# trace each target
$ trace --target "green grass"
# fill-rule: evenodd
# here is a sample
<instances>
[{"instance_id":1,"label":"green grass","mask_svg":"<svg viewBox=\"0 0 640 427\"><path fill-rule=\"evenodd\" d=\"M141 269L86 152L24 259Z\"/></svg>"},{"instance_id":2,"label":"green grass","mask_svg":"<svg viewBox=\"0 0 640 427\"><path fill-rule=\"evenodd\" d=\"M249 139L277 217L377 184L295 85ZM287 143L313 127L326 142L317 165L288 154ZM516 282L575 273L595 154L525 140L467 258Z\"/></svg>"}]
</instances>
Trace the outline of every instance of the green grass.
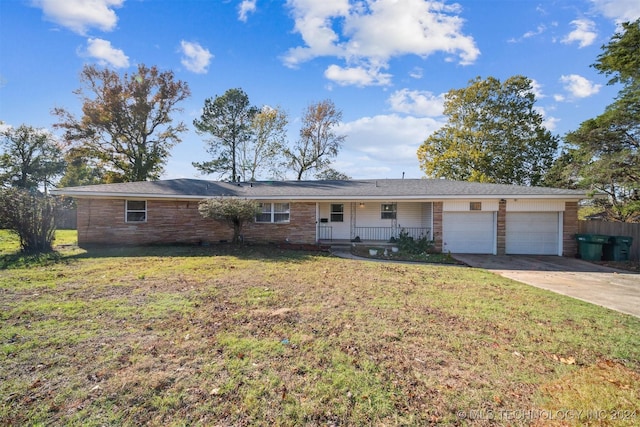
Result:
<instances>
[{"instance_id":1,"label":"green grass","mask_svg":"<svg viewBox=\"0 0 640 427\"><path fill-rule=\"evenodd\" d=\"M627 420L599 419L603 425L637 425L640 418L640 319L514 282L478 269L444 265L375 263L340 259L321 254L279 250L272 247L247 246L116 248L87 252L74 246L60 246L56 257L40 263L10 253L11 242L2 242L3 253L12 260L0 273L0 425L369 425L488 424L487 414L571 410L629 411ZM586 417L562 421L567 425L580 425L594 420ZM460 413L475 414L477 419L460 418ZM72 243L76 236L59 237Z\"/></svg>"},{"instance_id":2,"label":"green grass","mask_svg":"<svg viewBox=\"0 0 640 427\"><path fill-rule=\"evenodd\" d=\"M8 230L0 229L0 269L17 267L18 268L24 268L37 265L49 265L58 261L60 254L56 252L40 254L24 255L20 253L20 247L17 235ZM67 247L77 245L77 230L57 230L55 234L55 238L53 243L54 249Z\"/></svg>"},{"instance_id":3,"label":"green grass","mask_svg":"<svg viewBox=\"0 0 640 427\"><path fill-rule=\"evenodd\" d=\"M19 250L19 242L15 234L7 230L0 229L0 255L11 254ZM54 245L72 245L77 244L77 230L56 230Z\"/></svg>"}]
</instances>

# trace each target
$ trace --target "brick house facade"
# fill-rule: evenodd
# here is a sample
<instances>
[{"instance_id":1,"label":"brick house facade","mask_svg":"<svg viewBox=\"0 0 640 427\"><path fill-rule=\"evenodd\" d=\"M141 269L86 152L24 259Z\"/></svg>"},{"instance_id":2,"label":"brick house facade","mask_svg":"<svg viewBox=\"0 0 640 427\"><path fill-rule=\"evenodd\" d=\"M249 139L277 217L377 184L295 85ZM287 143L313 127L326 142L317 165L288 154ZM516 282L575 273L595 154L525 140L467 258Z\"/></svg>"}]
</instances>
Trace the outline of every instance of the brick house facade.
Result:
<instances>
[{"instance_id":1,"label":"brick house facade","mask_svg":"<svg viewBox=\"0 0 640 427\"><path fill-rule=\"evenodd\" d=\"M198 211L198 201L170 200L147 200L147 218L145 222L129 223L125 221L125 199L79 199L77 213L78 242L80 246L95 245L137 245L160 244L195 244L232 240L233 230L226 223L202 217ZM247 223L243 229L243 235L247 240L261 242L280 242L289 241L297 243L311 244L315 243L315 228L308 225L315 223L315 203L291 203L291 220L287 223Z\"/></svg>"},{"instance_id":2,"label":"brick house facade","mask_svg":"<svg viewBox=\"0 0 640 427\"><path fill-rule=\"evenodd\" d=\"M198 212L198 202L213 197L234 197L251 199L274 208L272 220L245 224L242 233L244 241L278 243L315 244L326 238L324 232L333 230L332 238L352 239L357 233L383 231L393 233L411 228L417 233L430 236L437 251L504 254L518 254L533 248L531 253L570 256L575 256L577 247L574 234L578 232L578 201L586 196L581 191L436 180L292 181L288 182L227 183L187 179L149 182L110 184L59 189L53 193L76 198L78 241L80 246L97 245L197 244L230 241L233 235L232 227L222 222L204 218ZM275 213L276 205L285 211ZM276 214L285 216L274 220Z\"/></svg>"}]
</instances>

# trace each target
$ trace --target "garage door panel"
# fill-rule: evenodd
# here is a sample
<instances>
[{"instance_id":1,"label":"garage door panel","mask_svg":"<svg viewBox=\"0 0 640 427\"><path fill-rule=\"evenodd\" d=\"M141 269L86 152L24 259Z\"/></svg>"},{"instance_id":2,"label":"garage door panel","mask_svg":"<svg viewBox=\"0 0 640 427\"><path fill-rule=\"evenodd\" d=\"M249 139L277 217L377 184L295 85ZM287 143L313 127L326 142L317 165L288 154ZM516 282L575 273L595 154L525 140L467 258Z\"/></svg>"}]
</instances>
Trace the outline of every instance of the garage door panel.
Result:
<instances>
[{"instance_id":1,"label":"garage door panel","mask_svg":"<svg viewBox=\"0 0 640 427\"><path fill-rule=\"evenodd\" d=\"M495 229L493 212L445 212L443 215L443 248L444 252L461 253L492 254L494 251Z\"/></svg>"},{"instance_id":2,"label":"garage door panel","mask_svg":"<svg viewBox=\"0 0 640 427\"><path fill-rule=\"evenodd\" d=\"M508 212L506 218L506 254L553 255L558 255L559 249L559 212Z\"/></svg>"}]
</instances>

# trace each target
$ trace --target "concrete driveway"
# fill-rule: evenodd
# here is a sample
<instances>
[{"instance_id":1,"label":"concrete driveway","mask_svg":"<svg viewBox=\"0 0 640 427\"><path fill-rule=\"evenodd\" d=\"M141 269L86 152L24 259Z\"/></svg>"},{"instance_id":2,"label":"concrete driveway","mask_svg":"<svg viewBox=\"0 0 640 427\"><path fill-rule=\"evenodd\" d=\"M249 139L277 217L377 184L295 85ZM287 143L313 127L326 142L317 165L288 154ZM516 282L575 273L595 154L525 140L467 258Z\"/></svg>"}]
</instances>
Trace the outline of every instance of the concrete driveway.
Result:
<instances>
[{"instance_id":1,"label":"concrete driveway","mask_svg":"<svg viewBox=\"0 0 640 427\"><path fill-rule=\"evenodd\" d=\"M455 258L473 267L482 268L511 279L544 289L549 290L635 316L640 318L640 275L624 271L601 266L577 259L553 256L498 256L488 255L454 254Z\"/></svg>"}]
</instances>

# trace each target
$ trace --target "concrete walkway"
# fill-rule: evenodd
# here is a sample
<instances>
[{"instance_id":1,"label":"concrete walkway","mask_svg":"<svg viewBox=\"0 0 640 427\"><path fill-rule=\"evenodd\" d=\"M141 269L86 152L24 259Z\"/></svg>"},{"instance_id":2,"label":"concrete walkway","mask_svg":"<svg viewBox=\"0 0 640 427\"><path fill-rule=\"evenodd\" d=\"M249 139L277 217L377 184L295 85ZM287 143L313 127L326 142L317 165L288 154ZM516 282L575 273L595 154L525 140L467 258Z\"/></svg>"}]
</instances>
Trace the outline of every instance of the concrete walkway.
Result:
<instances>
[{"instance_id":1,"label":"concrete walkway","mask_svg":"<svg viewBox=\"0 0 640 427\"><path fill-rule=\"evenodd\" d=\"M553 256L505 256L462 254L454 254L453 257L471 267L485 269L499 275L533 286L551 291L638 317L640 317L640 274L615 269L572 258ZM402 262L400 261L371 259L354 256L349 249L337 248L331 251L333 255L344 258L358 260L366 260L374 262Z\"/></svg>"},{"instance_id":2,"label":"concrete walkway","mask_svg":"<svg viewBox=\"0 0 640 427\"><path fill-rule=\"evenodd\" d=\"M552 256L505 256L456 254L454 257L472 267L481 268L511 279L540 288L548 290L635 316L640 318L640 275L626 271L618 270L572 258Z\"/></svg>"}]
</instances>

